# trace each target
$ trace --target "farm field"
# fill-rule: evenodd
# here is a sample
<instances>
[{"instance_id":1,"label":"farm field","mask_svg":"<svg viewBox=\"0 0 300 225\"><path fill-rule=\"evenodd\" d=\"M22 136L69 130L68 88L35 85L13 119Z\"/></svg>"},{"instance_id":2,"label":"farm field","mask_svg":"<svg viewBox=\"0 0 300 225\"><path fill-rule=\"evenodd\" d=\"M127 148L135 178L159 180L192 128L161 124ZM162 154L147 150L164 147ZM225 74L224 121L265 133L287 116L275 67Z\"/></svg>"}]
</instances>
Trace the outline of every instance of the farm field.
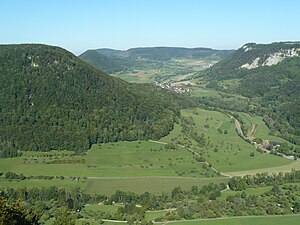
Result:
<instances>
[{"instance_id":1,"label":"farm field","mask_svg":"<svg viewBox=\"0 0 300 225\"><path fill-rule=\"evenodd\" d=\"M284 215L282 216L262 216L244 217L240 217L232 218L234 217L226 218L210 219L190 221L183 221L169 222L166 224L179 225L199 225L197 224L204 225L229 225L227 224L234 225L284 225L288 224L289 225L298 225L300 219L300 215Z\"/></svg>"},{"instance_id":2,"label":"farm field","mask_svg":"<svg viewBox=\"0 0 300 225\"><path fill-rule=\"evenodd\" d=\"M227 172L226 174L230 175L231 176L243 176L248 174L250 175L254 175L258 173L262 173L265 172L273 174L271 173L285 172L289 172L294 169L299 170L300 168L300 163L298 159L298 161L294 161L290 160L292 162L290 163L282 166L268 167L270 168L256 169L243 171Z\"/></svg>"},{"instance_id":3,"label":"farm field","mask_svg":"<svg viewBox=\"0 0 300 225\"><path fill-rule=\"evenodd\" d=\"M199 165L193 154L188 151L184 148L179 146L174 149L168 148L168 146L152 142L120 142L116 143L104 144L100 146L94 145L88 153L86 160L86 164L89 169L97 171L97 175L103 177L128 177L151 176L172 176L195 177L210 177L215 176L214 172L209 168L205 168Z\"/></svg>"},{"instance_id":4,"label":"farm field","mask_svg":"<svg viewBox=\"0 0 300 225\"><path fill-rule=\"evenodd\" d=\"M199 178L177 177L126 177L124 178L106 178L92 179L88 179L86 190L89 193L94 193L110 195L114 193L118 190L127 191L136 193L141 194L146 191L150 193L159 194L163 192L167 193L176 187L180 186L184 190L190 190L192 186L196 186L201 187L210 183L224 183L228 181L228 178L221 177L219 178Z\"/></svg>"},{"instance_id":5,"label":"farm field","mask_svg":"<svg viewBox=\"0 0 300 225\"><path fill-rule=\"evenodd\" d=\"M176 176L199 177L209 177L214 176L214 172L209 168L200 167L193 154L181 147L174 149L167 149L166 146L156 143L144 141L145 142L122 142L97 145L93 145L86 155L68 163L65 158L56 161L52 163L47 162L45 157L41 154L39 157L34 153L33 161L28 161L28 154L17 158L1 159L0 171L4 172L11 171L17 173L22 173L26 175L68 176L103 177L128 177L151 176Z\"/></svg>"},{"instance_id":6,"label":"farm field","mask_svg":"<svg viewBox=\"0 0 300 225\"><path fill-rule=\"evenodd\" d=\"M200 59L188 59L168 60L163 62L155 61L148 64L147 65L137 66L127 69L126 71L118 72L111 74L116 77L120 78L128 82L141 83L153 83L156 81L161 82L169 82L176 83L186 79L192 76L193 74L202 70L209 64L214 64L218 61L209 60L198 58Z\"/></svg>"},{"instance_id":7,"label":"farm field","mask_svg":"<svg viewBox=\"0 0 300 225\"><path fill-rule=\"evenodd\" d=\"M220 97L219 92L218 92L214 90L199 86L195 86L197 87L193 87L193 91L191 93L192 96L197 96L197 97L201 96L202 98L202 96L211 97Z\"/></svg>"},{"instance_id":8,"label":"farm field","mask_svg":"<svg viewBox=\"0 0 300 225\"><path fill-rule=\"evenodd\" d=\"M15 188L20 188L24 187L28 188L39 187L48 187L52 186L63 187L69 190L74 189L74 187L79 187L83 189L85 188L87 184L87 180L83 180L75 181L68 178L62 180L58 179L53 180L41 179L35 179L15 180L9 180L2 177L0 177L0 186L4 188L14 187Z\"/></svg>"}]
</instances>

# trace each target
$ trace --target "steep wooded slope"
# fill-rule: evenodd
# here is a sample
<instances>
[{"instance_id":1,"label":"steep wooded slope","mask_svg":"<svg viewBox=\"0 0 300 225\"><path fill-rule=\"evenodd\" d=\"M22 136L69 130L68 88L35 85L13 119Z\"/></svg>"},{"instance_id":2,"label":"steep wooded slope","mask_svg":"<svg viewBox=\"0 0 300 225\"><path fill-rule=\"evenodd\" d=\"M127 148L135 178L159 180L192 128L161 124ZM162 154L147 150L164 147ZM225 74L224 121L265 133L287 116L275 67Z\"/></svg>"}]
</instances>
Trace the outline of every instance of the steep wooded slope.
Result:
<instances>
[{"instance_id":1,"label":"steep wooded slope","mask_svg":"<svg viewBox=\"0 0 300 225\"><path fill-rule=\"evenodd\" d=\"M88 65L72 54L61 48L42 45L0 45L0 151L10 149L47 151L53 149L63 149L81 151L87 150L92 143L125 140L157 138L168 133L172 129L174 117L179 113L179 109L175 94L150 85L141 85L129 84L121 80L112 77Z\"/></svg>"}]
</instances>

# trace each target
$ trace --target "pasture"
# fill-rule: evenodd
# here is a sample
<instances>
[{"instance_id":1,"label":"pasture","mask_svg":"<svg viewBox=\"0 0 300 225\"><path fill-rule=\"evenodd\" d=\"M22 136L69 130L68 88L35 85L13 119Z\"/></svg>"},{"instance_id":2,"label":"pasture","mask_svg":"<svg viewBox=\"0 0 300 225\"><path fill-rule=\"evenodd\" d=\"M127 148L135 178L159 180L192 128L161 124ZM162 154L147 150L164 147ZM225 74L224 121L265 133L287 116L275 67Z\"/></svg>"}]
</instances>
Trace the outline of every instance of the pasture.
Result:
<instances>
[{"instance_id":1,"label":"pasture","mask_svg":"<svg viewBox=\"0 0 300 225\"><path fill-rule=\"evenodd\" d=\"M242 171L262 169L287 165L293 163L293 161L269 154L264 154L257 152L255 148L236 134L234 122L226 115L220 112L201 109L195 110L182 110L181 112L183 117L192 117L195 123L196 130L204 135L206 139L206 146L201 148L200 147L194 146L196 152L203 155L207 161L213 165L217 169L222 172L227 172ZM254 156L250 155L254 152Z\"/></svg>"},{"instance_id":2,"label":"pasture","mask_svg":"<svg viewBox=\"0 0 300 225\"><path fill-rule=\"evenodd\" d=\"M287 141L281 138L270 134L270 130L269 129L264 122L262 117L260 116L253 116L249 114L245 113L239 113L239 114L243 120L244 121L245 121L247 127L251 128L251 126L255 124L256 125L256 129L254 131L252 135L257 138L261 138L264 140L268 140L277 142L281 143L283 142L287 142Z\"/></svg>"},{"instance_id":3,"label":"pasture","mask_svg":"<svg viewBox=\"0 0 300 225\"><path fill-rule=\"evenodd\" d=\"M180 111L183 118L193 118L195 125L195 131L199 134L203 133L205 138L205 146L199 147L193 140L191 147L181 146L171 147L163 143L174 143L183 133L182 127L180 123L174 125L174 128L169 135L160 139L162 143L149 141L122 142L101 144L95 144L85 155L77 156L71 151L31 152L23 152L22 157L0 159L0 172L4 173L0 178L0 187L46 187L54 185L60 187L72 188L78 186L90 193L94 193L110 195L119 190L140 193L148 192L158 194L169 192L175 187L180 186L185 190L190 189L192 185L202 186L211 182L215 183L226 182L227 178L221 177L204 163L199 163L196 156L189 149L203 156L208 163L221 172L231 176L236 175L255 174L259 172L270 172L289 171L293 169L300 169L300 162L289 160L276 156L257 152L253 146L245 141L236 134L234 122L226 115L220 112L201 109L188 109ZM9 180L4 178L4 174L9 171L27 176L53 176L53 179L41 179ZM259 117L252 118L248 115L244 115L249 117L248 121L252 120L260 125L256 131L261 136L268 131Z\"/></svg>"},{"instance_id":4,"label":"pasture","mask_svg":"<svg viewBox=\"0 0 300 225\"><path fill-rule=\"evenodd\" d=\"M230 225L282 225L299 225L300 215L280 215L278 216L267 216L237 217L223 218L195 220L193 221L184 221L168 222L164 224L179 225Z\"/></svg>"},{"instance_id":5,"label":"pasture","mask_svg":"<svg viewBox=\"0 0 300 225\"><path fill-rule=\"evenodd\" d=\"M169 148L165 145L148 141L144 142L121 142L98 145L94 145L89 151L86 158L86 164L88 171L94 171L93 174L97 174L97 177L129 177L152 176L168 176L197 177L201 178L217 176L210 168L205 167L198 163L193 154L184 148L179 146L174 149Z\"/></svg>"},{"instance_id":6,"label":"pasture","mask_svg":"<svg viewBox=\"0 0 300 225\"><path fill-rule=\"evenodd\" d=\"M85 157L83 156L69 159L65 156L49 162L47 157L42 153L38 157L35 152L32 160L28 160L30 152L28 152L22 156L17 158L1 159L0 170L2 172L11 171L20 174L28 175L67 176L102 177L128 177L151 176L172 176L195 177L210 177L215 176L214 171L199 164L192 153L181 147L174 149L167 149L165 145L147 141L142 142L125 142L111 143L99 145L93 145Z\"/></svg>"},{"instance_id":7,"label":"pasture","mask_svg":"<svg viewBox=\"0 0 300 225\"><path fill-rule=\"evenodd\" d=\"M124 178L100 178L88 179L86 190L89 193L97 193L101 194L110 195L114 193L118 190L132 192L136 193L141 194L147 191L154 194L160 194L163 192L168 193L176 187L180 186L184 190L190 190L193 185L201 187L210 183L226 183L229 179L224 177L216 178L200 178L178 177L126 177Z\"/></svg>"}]
</instances>

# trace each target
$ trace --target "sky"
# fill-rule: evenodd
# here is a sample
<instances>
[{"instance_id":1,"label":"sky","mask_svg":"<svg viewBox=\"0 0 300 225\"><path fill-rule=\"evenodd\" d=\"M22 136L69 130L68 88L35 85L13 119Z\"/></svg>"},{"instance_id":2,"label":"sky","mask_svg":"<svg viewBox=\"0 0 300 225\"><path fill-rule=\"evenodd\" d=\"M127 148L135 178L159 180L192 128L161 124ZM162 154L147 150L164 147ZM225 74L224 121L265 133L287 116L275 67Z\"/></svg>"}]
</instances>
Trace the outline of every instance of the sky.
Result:
<instances>
[{"instance_id":1,"label":"sky","mask_svg":"<svg viewBox=\"0 0 300 225\"><path fill-rule=\"evenodd\" d=\"M123 50L134 47L172 46L181 47L210 47L216 49L236 49L249 42L266 43L281 41L291 41L300 40L300 31L299 27L300 15L300 0L294 0L169 0L0 0L0 44L35 43L41 43L63 47L77 55L88 49L105 48L121 49Z\"/></svg>"}]
</instances>

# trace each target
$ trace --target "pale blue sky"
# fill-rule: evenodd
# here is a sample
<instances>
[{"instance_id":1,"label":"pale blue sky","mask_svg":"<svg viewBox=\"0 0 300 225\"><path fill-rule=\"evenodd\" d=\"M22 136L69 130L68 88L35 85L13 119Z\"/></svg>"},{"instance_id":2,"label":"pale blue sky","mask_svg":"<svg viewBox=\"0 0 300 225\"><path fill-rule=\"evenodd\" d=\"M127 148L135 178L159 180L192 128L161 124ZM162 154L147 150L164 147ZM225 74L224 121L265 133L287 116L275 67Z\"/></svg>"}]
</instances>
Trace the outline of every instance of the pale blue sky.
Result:
<instances>
[{"instance_id":1,"label":"pale blue sky","mask_svg":"<svg viewBox=\"0 0 300 225\"><path fill-rule=\"evenodd\" d=\"M235 49L248 42L267 43L278 41L295 40L300 40L300 31L299 27L300 15L300 0L294 0L173 0L47 0L0 0L0 43L42 43L60 46L78 54L88 49L103 48L127 49L132 47L153 46L211 47L218 49Z\"/></svg>"}]
</instances>

